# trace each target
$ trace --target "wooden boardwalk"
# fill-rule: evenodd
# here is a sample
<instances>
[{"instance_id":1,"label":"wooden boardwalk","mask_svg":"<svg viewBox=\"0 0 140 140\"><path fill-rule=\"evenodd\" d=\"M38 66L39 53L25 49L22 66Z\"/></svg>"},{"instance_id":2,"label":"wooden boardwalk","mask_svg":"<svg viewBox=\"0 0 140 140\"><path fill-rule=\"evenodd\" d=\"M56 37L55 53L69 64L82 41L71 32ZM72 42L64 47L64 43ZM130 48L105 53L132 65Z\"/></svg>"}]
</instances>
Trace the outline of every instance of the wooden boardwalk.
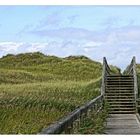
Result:
<instances>
[{"instance_id":1,"label":"wooden boardwalk","mask_svg":"<svg viewBox=\"0 0 140 140\"><path fill-rule=\"evenodd\" d=\"M137 114L110 114L109 119L108 117L106 127L105 134L118 134L125 135L125 134L127 135L140 134L140 123L136 115Z\"/></svg>"}]
</instances>

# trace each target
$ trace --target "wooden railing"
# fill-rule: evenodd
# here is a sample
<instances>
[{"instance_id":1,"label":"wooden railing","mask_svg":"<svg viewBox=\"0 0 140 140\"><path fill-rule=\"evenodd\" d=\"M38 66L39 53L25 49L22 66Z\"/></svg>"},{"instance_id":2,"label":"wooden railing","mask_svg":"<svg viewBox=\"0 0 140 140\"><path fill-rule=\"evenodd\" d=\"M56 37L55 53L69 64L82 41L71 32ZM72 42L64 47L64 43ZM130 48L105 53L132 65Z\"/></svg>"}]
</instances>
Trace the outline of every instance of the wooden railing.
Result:
<instances>
[{"instance_id":1,"label":"wooden railing","mask_svg":"<svg viewBox=\"0 0 140 140\"><path fill-rule=\"evenodd\" d=\"M103 59L103 65L102 76L102 80L101 91L101 95L104 95L105 93L105 85L106 77L109 75L111 75L111 70L109 66L105 57Z\"/></svg>"},{"instance_id":2,"label":"wooden railing","mask_svg":"<svg viewBox=\"0 0 140 140\"><path fill-rule=\"evenodd\" d=\"M136 107L137 105L138 91L137 77L136 68L136 61L135 57L133 57L131 62L129 66L128 66L124 72L126 75L132 75L134 80L134 91L135 99Z\"/></svg>"},{"instance_id":3,"label":"wooden railing","mask_svg":"<svg viewBox=\"0 0 140 140\"><path fill-rule=\"evenodd\" d=\"M103 107L103 103L105 90L105 79L107 75L110 75L111 70L107 63L105 56L103 59L103 63L102 80L101 91L101 95L100 95L94 99L77 109L72 112L67 116L59 120L53 124L51 125L47 128L43 129L40 133L41 134L58 134L62 133L69 134L74 133L75 129L79 129L82 123L83 125L85 118L89 116L89 115L94 113L94 115L101 111Z\"/></svg>"},{"instance_id":4,"label":"wooden railing","mask_svg":"<svg viewBox=\"0 0 140 140\"><path fill-rule=\"evenodd\" d=\"M58 134L62 133L69 134L74 133L75 128L76 129L79 129L82 123L84 123L84 121L86 117L87 116L94 112L97 113L102 109L103 103L103 96L101 95L96 98L92 100L86 104L77 109L70 113L67 117L63 118L57 122L53 124L47 128L42 130L40 133L41 134Z\"/></svg>"}]
</instances>

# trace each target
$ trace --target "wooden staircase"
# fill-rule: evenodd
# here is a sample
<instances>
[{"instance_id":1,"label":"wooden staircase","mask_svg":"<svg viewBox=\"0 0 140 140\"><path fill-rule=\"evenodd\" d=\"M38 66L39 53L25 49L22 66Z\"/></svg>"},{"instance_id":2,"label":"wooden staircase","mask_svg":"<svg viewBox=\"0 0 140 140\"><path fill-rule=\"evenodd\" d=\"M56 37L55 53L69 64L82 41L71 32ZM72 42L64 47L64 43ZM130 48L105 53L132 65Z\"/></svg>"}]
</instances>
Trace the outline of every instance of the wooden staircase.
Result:
<instances>
[{"instance_id":1,"label":"wooden staircase","mask_svg":"<svg viewBox=\"0 0 140 140\"><path fill-rule=\"evenodd\" d=\"M102 86L101 90L104 95L105 102L106 101L109 105L109 113L112 114L135 114L137 110L136 109L136 100L138 91L137 90L137 80L135 62L135 57L133 57L133 58L130 65L127 68L124 73L125 74L117 73L119 74L114 74L107 63L107 62L106 58L102 59L104 60L103 63Z\"/></svg>"},{"instance_id":2,"label":"wooden staircase","mask_svg":"<svg viewBox=\"0 0 140 140\"><path fill-rule=\"evenodd\" d=\"M109 109L109 113L112 114L131 114L135 113L135 104L134 87L134 79L132 75L109 75L106 77L105 90L105 99L109 104L110 108Z\"/></svg>"},{"instance_id":3,"label":"wooden staircase","mask_svg":"<svg viewBox=\"0 0 140 140\"><path fill-rule=\"evenodd\" d=\"M102 81L101 92L104 96L105 102L107 102L109 105L109 115L106 122L106 128L104 132L106 134L140 134L140 117L137 110L138 92L137 80L136 69L136 65L135 58L134 56L130 64L124 72L122 75L121 73L115 74L113 73L107 63L106 58L104 58L103 65Z\"/></svg>"}]
</instances>

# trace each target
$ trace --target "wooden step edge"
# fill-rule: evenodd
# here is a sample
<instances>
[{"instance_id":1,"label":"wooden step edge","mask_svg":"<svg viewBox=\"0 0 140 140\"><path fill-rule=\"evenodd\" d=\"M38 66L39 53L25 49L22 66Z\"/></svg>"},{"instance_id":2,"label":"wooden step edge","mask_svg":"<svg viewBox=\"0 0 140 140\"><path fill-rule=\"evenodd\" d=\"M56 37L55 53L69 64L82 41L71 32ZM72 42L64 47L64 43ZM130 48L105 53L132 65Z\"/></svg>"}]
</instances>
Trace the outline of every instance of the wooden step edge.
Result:
<instances>
[{"instance_id":1,"label":"wooden step edge","mask_svg":"<svg viewBox=\"0 0 140 140\"><path fill-rule=\"evenodd\" d=\"M115 104L113 105L118 104L135 104L135 102L116 102L106 101L110 104Z\"/></svg>"},{"instance_id":2,"label":"wooden step edge","mask_svg":"<svg viewBox=\"0 0 140 140\"><path fill-rule=\"evenodd\" d=\"M112 91L110 90L111 91L108 90L104 92L107 94L110 93L108 94L112 93L113 95L122 94L133 94L134 96L134 91L130 90L132 91L124 91L126 90L120 91L116 91L116 93L113 89ZM114 91L114 92L113 93L113 91Z\"/></svg>"},{"instance_id":3,"label":"wooden step edge","mask_svg":"<svg viewBox=\"0 0 140 140\"><path fill-rule=\"evenodd\" d=\"M106 79L133 79L135 77L125 77L113 76L109 77L111 76L107 76Z\"/></svg>"},{"instance_id":4,"label":"wooden step edge","mask_svg":"<svg viewBox=\"0 0 140 140\"><path fill-rule=\"evenodd\" d=\"M116 106L115 107L117 106L122 107L124 106L125 107L135 107L134 103L132 106L132 104L130 105L121 105L117 104L115 105L113 104L108 106L112 107Z\"/></svg>"},{"instance_id":5,"label":"wooden step edge","mask_svg":"<svg viewBox=\"0 0 140 140\"><path fill-rule=\"evenodd\" d=\"M132 101L134 101L134 99L105 99L108 101L114 101L112 102L117 101L115 102L122 101L129 101L127 102Z\"/></svg>"},{"instance_id":6,"label":"wooden step edge","mask_svg":"<svg viewBox=\"0 0 140 140\"><path fill-rule=\"evenodd\" d=\"M113 107L115 108L109 108L109 110L135 110L135 108L134 107L130 108L121 108L115 107L117 108Z\"/></svg>"},{"instance_id":7,"label":"wooden step edge","mask_svg":"<svg viewBox=\"0 0 140 140\"><path fill-rule=\"evenodd\" d=\"M105 95L109 95L112 94L117 96L122 95L126 96L125 95L127 94L130 95L134 95L134 92L106 92Z\"/></svg>"},{"instance_id":8,"label":"wooden step edge","mask_svg":"<svg viewBox=\"0 0 140 140\"><path fill-rule=\"evenodd\" d=\"M108 85L110 86L105 86L106 91L107 90L110 89L108 90L112 89L113 90L114 89L119 90L123 89L124 91L124 89L129 90L130 89L131 90L132 89L133 91L134 87L135 86L127 86L129 87L125 86L112 86Z\"/></svg>"},{"instance_id":9,"label":"wooden step edge","mask_svg":"<svg viewBox=\"0 0 140 140\"><path fill-rule=\"evenodd\" d=\"M105 89L105 92L114 92L112 93L116 92L114 93L122 92L126 93L124 92L128 93L126 92L132 92L130 93L134 92L134 88L133 90L129 89L129 90L124 89L126 90L122 90L118 89L120 90L116 89L118 90L109 89Z\"/></svg>"},{"instance_id":10,"label":"wooden step edge","mask_svg":"<svg viewBox=\"0 0 140 140\"><path fill-rule=\"evenodd\" d=\"M128 94L130 95L122 94L118 95L112 94L108 94L103 97L108 98L108 97L111 98L112 96L113 100L115 98L119 99L117 98L122 99L130 99L135 98L134 95L135 94Z\"/></svg>"},{"instance_id":11,"label":"wooden step edge","mask_svg":"<svg viewBox=\"0 0 140 140\"><path fill-rule=\"evenodd\" d=\"M131 112L135 112L135 110L131 111L127 110L120 111L122 110L115 110L117 111L111 110L113 111L110 110L109 112L117 112L115 113L120 112L126 112L124 113L129 112L130 113Z\"/></svg>"},{"instance_id":12,"label":"wooden step edge","mask_svg":"<svg viewBox=\"0 0 140 140\"><path fill-rule=\"evenodd\" d=\"M114 87L134 87L134 85L133 84L129 85L123 84L112 84L114 85L110 84L105 84L105 86L109 87L107 86L111 87L109 86Z\"/></svg>"},{"instance_id":13,"label":"wooden step edge","mask_svg":"<svg viewBox=\"0 0 140 140\"><path fill-rule=\"evenodd\" d=\"M135 80L133 78L106 78L105 81L112 81L125 82L123 81L127 82L125 81L132 82Z\"/></svg>"},{"instance_id":14,"label":"wooden step edge","mask_svg":"<svg viewBox=\"0 0 140 140\"><path fill-rule=\"evenodd\" d=\"M116 95L116 94L111 95L107 94L103 97L111 97L116 98L114 97L119 98L135 98L134 94L127 95L127 96L123 94Z\"/></svg>"},{"instance_id":15,"label":"wooden step edge","mask_svg":"<svg viewBox=\"0 0 140 140\"><path fill-rule=\"evenodd\" d=\"M107 77L113 77L111 76L115 77L113 76L120 77L133 77L132 73L131 75L123 75L113 74L111 75L107 75Z\"/></svg>"},{"instance_id":16,"label":"wooden step edge","mask_svg":"<svg viewBox=\"0 0 140 140\"><path fill-rule=\"evenodd\" d=\"M109 112L110 115L115 114L135 114L135 112Z\"/></svg>"},{"instance_id":17,"label":"wooden step edge","mask_svg":"<svg viewBox=\"0 0 140 140\"><path fill-rule=\"evenodd\" d=\"M135 97L125 98L127 97L121 97L123 98L119 97L111 97L107 96L109 97L105 97L105 99L117 99L115 100L122 99L128 99L135 100Z\"/></svg>"},{"instance_id":18,"label":"wooden step edge","mask_svg":"<svg viewBox=\"0 0 140 140\"><path fill-rule=\"evenodd\" d=\"M133 83L132 85L128 85L124 84L125 85L119 84L121 85L117 84L112 84L114 85L110 84L105 84L106 87L109 87L107 86L112 87L134 87Z\"/></svg>"}]
</instances>

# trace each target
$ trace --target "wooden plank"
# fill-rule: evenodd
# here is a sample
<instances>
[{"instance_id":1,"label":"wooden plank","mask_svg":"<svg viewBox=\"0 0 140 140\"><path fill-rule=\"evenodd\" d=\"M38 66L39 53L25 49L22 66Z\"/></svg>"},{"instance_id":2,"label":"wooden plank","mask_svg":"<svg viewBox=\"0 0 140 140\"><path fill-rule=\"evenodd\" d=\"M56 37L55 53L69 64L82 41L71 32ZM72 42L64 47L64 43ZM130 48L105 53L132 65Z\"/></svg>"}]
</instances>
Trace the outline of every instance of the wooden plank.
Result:
<instances>
[{"instance_id":1,"label":"wooden plank","mask_svg":"<svg viewBox=\"0 0 140 140\"><path fill-rule=\"evenodd\" d=\"M136 134L140 134L140 129L135 128L137 129L133 128L134 129L130 128L132 129L129 128L127 129L114 129L108 130L103 133L108 134L120 134L127 135L125 134L129 135Z\"/></svg>"},{"instance_id":2,"label":"wooden plank","mask_svg":"<svg viewBox=\"0 0 140 140\"><path fill-rule=\"evenodd\" d=\"M105 130L105 134L140 134L140 123L136 116L136 114L111 114L107 120L107 125Z\"/></svg>"}]
</instances>

